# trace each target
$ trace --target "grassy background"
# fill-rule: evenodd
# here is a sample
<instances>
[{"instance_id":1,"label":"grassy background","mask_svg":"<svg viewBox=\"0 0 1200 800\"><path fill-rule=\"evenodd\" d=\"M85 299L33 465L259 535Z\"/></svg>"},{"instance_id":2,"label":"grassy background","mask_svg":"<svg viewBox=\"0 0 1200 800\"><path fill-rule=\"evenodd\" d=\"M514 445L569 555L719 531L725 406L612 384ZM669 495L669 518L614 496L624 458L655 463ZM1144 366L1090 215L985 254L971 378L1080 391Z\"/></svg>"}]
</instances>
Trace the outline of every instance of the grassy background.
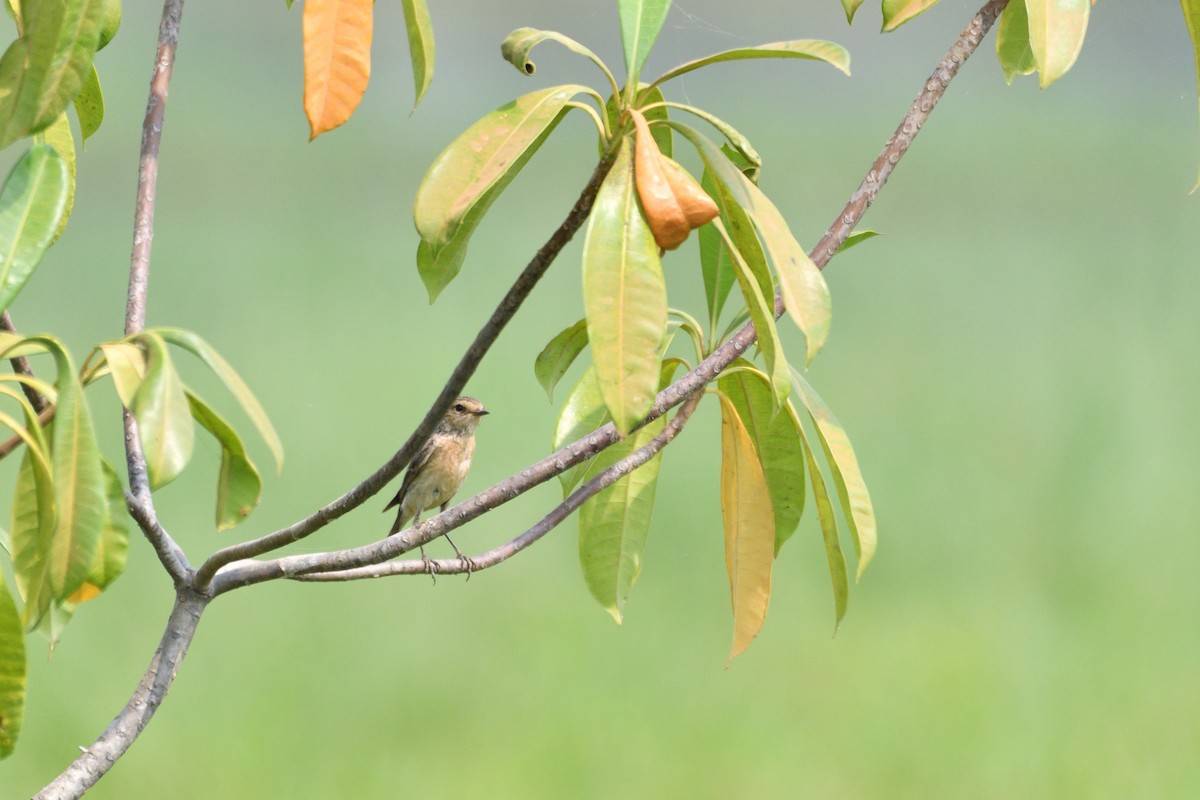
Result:
<instances>
[{"instance_id":1,"label":"grassy background","mask_svg":"<svg viewBox=\"0 0 1200 800\"><path fill-rule=\"evenodd\" d=\"M717 496L719 420L705 407L666 456L645 570L620 629L590 598L580 578L571 522L518 559L469 581L410 579L326 586L271 584L228 595L210 608L171 694L148 731L91 798L552 797L939 798L1184 797L1200 788L1198 456L1199 200L1185 196L1196 170L1196 86L1188 41L1176 4L1107 0L1097 6L1081 63L1044 95L1030 78L1006 89L988 43L962 74L863 224L887 234L837 259L828 273L836 307L833 337L811 374L855 441L880 517L880 556L851 596L850 614L836 638L818 531L810 518L780 556L766 630L731 670L722 669L730 635ZM310 145L300 106L299 8L227 0L188 7L163 144L149 322L197 329L248 375L288 445L288 464L245 529L217 538L210 525L216 449L202 441L194 467L158 497L163 519L195 562L216 546L288 523L342 492L389 456L424 409L507 283L557 223L587 177L593 142L584 117L568 120L483 223L461 277L430 307L413 267L412 195L428 163L459 129L510 97L553 82L596 81L592 68L550 46L537 50L539 74L526 80L496 57L499 40L521 24L564 31L620 64L615 16L606 3L584 12L550 3L433 4L439 59L432 91L415 115L398 4L378 5L372 86L354 120ZM794 37L834 38L853 52L854 79L815 64L762 62L716 67L681 80L672 97L711 108L747 133L767 160L764 184L806 243L814 242L858 181L936 61L975 9L972 2L947 0L895 35L878 36L876 7L847 29L837 3L760 3L740 17L721 3L691 0L674 8L648 72L717 49ZM99 58L109 117L80 160L78 204L71 225L13 309L21 329L59 332L77 353L120 333L140 122L157 14L131 2L119 37ZM0 797L28 797L103 729L141 675L170 606L170 588L145 544L134 542L128 572L102 601L83 607L53 657L32 638L27 718L17 754L0 766ZM466 491L476 491L546 454L555 415L531 375L533 355L580 312L576 241L500 341L469 387L491 407ZM558 498L546 485L461 532L457 541L480 551L524 529ZM383 532L382 499L295 548L310 551L372 540ZM667 261L672 303L700 314L702 297L692 244ZM109 453L120 452L116 407L97 391ZM234 411L197 367L184 365L207 397Z\"/></svg>"}]
</instances>

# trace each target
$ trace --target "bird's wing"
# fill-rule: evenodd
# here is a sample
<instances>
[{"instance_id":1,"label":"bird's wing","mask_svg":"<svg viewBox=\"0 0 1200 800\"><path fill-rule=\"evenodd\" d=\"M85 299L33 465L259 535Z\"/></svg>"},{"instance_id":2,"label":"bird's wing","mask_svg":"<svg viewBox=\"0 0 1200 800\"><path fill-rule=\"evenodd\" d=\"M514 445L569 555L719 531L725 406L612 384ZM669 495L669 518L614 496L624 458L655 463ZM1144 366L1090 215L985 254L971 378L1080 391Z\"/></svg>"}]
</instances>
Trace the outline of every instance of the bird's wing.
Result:
<instances>
[{"instance_id":1,"label":"bird's wing","mask_svg":"<svg viewBox=\"0 0 1200 800\"><path fill-rule=\"evenodd\" d=\"M432 435L417 453L408 467L400 488L397 493L384 509L384 513L402 502L414 479L424 465L429 461L434 449L434 440Z\"/></svg>"}]
</instances>

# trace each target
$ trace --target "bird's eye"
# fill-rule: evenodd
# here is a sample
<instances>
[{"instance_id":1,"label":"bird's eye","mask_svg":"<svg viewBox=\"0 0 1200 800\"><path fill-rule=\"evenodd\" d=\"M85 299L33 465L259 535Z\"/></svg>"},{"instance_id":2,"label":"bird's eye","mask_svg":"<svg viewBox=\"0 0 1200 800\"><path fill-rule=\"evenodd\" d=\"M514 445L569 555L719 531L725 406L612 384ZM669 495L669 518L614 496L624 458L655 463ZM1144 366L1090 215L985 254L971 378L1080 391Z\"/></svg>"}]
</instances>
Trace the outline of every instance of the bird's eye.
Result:
<instances>
[{"instance_id":1,"label":"bird's eye","mask_svg":"<svg viewBox=\"0 0 1200 800\"><path fill-rule=\"evenodd\" d=\"M464 405L460 403L453 406L453 410L459 413L463 413L466 410Z\"/></svg>"}]
</instances>

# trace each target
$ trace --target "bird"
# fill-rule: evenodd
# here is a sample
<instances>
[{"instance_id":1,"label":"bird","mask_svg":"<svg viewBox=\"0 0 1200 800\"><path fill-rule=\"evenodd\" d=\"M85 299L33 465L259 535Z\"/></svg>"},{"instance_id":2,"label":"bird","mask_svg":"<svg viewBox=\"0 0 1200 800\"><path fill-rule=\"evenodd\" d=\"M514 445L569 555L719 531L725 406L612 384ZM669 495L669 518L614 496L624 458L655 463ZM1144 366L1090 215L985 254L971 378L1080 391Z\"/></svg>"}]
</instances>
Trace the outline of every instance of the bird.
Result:
<instances>
[{"instance_id":1,"label":"bird","mask_svg":"<svg viewBox=\"0 0 1200 800\"><path fill-rule=\"evenodd\" d=\"M419 525L421 513L436 507L443 511L447 508L451 499L461 486L470 468L475 448L475 431L483 416L490 413L479 400L468 396L460 396L455 400L431 436L422 446L410 464L398 492L384 509L385 513L393 507L398 507L396 519L388 535L399 533L410 520ZM469 569L470 561L448 535L444 535L461 560L466 561ZM421 557L433 572L432 563L420 545Z\"/></svg>"}]
</instances>

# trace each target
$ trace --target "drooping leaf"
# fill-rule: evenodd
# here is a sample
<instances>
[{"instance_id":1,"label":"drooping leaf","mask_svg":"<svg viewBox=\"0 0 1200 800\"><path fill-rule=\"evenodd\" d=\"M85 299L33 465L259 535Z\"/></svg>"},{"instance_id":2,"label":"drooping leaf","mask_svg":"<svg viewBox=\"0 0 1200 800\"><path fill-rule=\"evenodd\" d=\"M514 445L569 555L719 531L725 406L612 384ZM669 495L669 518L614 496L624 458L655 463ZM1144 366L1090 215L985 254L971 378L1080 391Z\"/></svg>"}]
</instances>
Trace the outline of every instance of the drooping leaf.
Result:
<instances>
[{"instance_id":1,"label":"drooping leaf","mask_svg":"<svg viewBox=\"0 0 1200 800\"><path fill-rule=\"evenodd\" d=\"M882 6L883 14L883 31L888 32L893 31L903 24L914 18L936 4L939 0L883 0Z\"/></svg>"},{"instance_id":2,"label":"drooping leaf","mask_svg":"<svg viewBox=\"0 0 1200 800\"><path fill-rule=\"evenodd\" d=\"M1028 75L1037 68L1030 42L1030 34L1026 6L1024 0L1018 0L1008 4L1002 12L996 25L996 53L1007 83L1009 86L1017 75Z\"/></svg>"},{"instance_id":3,"label":"drooping leaf","mask_svg":"<svg viewBox=\"0 0 1200 800\"><path fill-rule=\"evenodd\" d=\"M415 95L413 107L419 105L433 78L435 59L435 40L426 0L401 0L409 43L410 60L412 65Z\"/></svg>"},{"instance_id":4,"label":"drooping leaf","mask_svg":"<svg viewBox=\"0 0 1200 800\"><path fill-rule=\"evenodd\" d=\"M65 229L72 211L75 194L76 154L74 140L67 115L64 111L55 122L33 137L34 145L51 145L67 165L67 187L65 204L58 226L50 243L50 247L57 241Z\"/></svg>"},{"instance_id":5,"label":"drooping leaf","mask_svg":"<svg viewBox=\"0 0 1200 800\"><path fill-rule=\"evenodd\" d=\"M122 18L122 0L103 0L101 19L101 26L98 41L97 51L102 50L115 36L119 29Z\"/></svg>"},{"instance_id":6,"label":"drooping leaf","mask_svg":"<svg viewBox=\"0 0 1200 800\"><path fill-rule=\"evenodd\" d=\"M877 545L877 529L873 506L854 451L844 427L840 424L830 408L798 371L792 371L797 396L813 419L826 456L844 514L850 528L858 557L857 577L860 578L874 556Z\"/></svg>"},{"instance_id":7,"label":"drooping leaf","mask_svg":"<svg viewBox=\"0 0 1200 800\"><path fill-rule=\"evenodd\" d=\"M1088 0L1026 0L1029 38L1034 60L1038 68L1040 85L1043 90L1063 76L1076 61L1084 41L1091 4Z\"/></svg>"},{"instance_id":8,"label":"drooping leaf","mask_svg":"<svg viewBox=\"0 0 1200 800\"><path fill-rule=\"evenodd\" d=\"M74 99L74 106L79 123L82 142L86 149L86 142L100 127L104 117L104 99L97 71L93 65L86 74L82 87Z\"/></svg>"},{"instance_id":9,"label":"drooping leaf","mask_svg":"<svg viewBox=\"0 0 1200 800\"><path fill-rule=\"evenodd\" d=\"M661 452L651 460L586 501L579 509L579 543L581 563L588 589L617 622L621 624L624 605L641 570L642 558L650 527L661 456ZM651 441L665 427L665 417L660 417L620 442L601 452L588 466L586 478L595 475Z\"/></svg>"},{"instance_id":10,"label":"drooping leaf","mask_svg":"<svg viewBox=\"0 0 1200 800\"><path fill-rule=\"evenodd\" d=\"M144 332L137 337L146 349L146 373L137 390L130 410L136 419L145 455L151 488L157 489L177 477L191 458L194 444L194 427L183 383L178 374L162 337L153 332Z\"/></svg>"},{"instance_id":11,"label":"drooping leaf","mask_svg":"<svg viewBox=\"0 0 1200 800\"><path fill-rule=\"evenodd\" d=\"M641 212L634 183L632 155L628 139L623 139L614 164L601 186L590 215L583 250L583 284L588 333L596 374L608 409L622 437L649 411L656 393L659 371L658 349L666 330L666 290L657 247Z\"/></svg>"},{"instance_id":12,"label":"drooping leaf","mask_svg":"<svg viewBox=\"0 0 1200 800\"><path fill-rule=\"evenodd\" d=\"M735 281L735 269L728 252L722 241L721 235L714 225L705 225L698 232L701 267L709 316L708 322L710 330L715 330L729 293ZM705 170L700 184L712 196L717 196L718 190L709 171Z\"/></svg>"},{"instance_id":13,"label":"drooping leaf","mask_svg":"<svg viewBox=\"0 0 1200 800\"><path fill-rule=\"evenodd\" d=\"M50 466L37 457L33 449L27 449L19 467L14 489L10 531L13 571L18 589L24 601L22 628L30 630L38 624L51 606L53 595L50 585L48 552L55 530L54 486Z\"/></svg>"},{"instance_id":14,"label":"drooping leaf","mask_svg":"<svg viewBox=\"0 0 1200 800\"><path fill-rule=\"evenodd\" d=\"M804 447L805 454L813 491L814 504L817 510L825 548L835 606L835 631L843 618L847 607L849 588L845 561L838 537L837 521L824 478L819 469L813 456L811 447Z\"/></svg>"},{"instance_id":15,"label":"drooping leaf","mask_svg":"<svg viewBox=\"0 0 1200 800\"><path fill-rule=\"evenodd\" d=\"M534 370L537 380L547 393L548 399L553 400L553 392L557 384L588 343L586 319L581 319L555 336L539 354L535 360Z\"/></svg>"},{"instance_id":16,"label":"drooping leaf","mask_svg":"<svg viewBox=\"0 0 1200 800\"><path fill-rule=\"evenodd\" d=\"M850 56L846 49L832 42L817 40L802 39L771 43L752 47L738 48L714 54L676 66L655 79L650 85L656 86L664 82L708 65L716 63L742 60L772 58L815 60L827 63L847 75L850 75Z\"/></svg>"},{"instance_id":17,"label":"drooping leaf","mask_svg":"<svg viewBox=\"0 0 1200 800\"><path fill-rule=\"evenodd\" d=\"M758 230L779 279L785 305L789 314L805 334L809 362L823 345L828 335L831 312L828 288L819 270L793 236L786 222L774 204L722 153L706 138L690 127L671 121L670 125L696 146L707 168L728 191L734 202L742 208Z\"/></svg>"},{"instance_id":18,"label":"drooping leaf","mask_svg":"<svg viewBox=\"0 0 1200 800\"><path fill-rule=\"evenodd\" d=\"M193 332L175 328L156 328L152 331L169 343L187 350L202 360L224 384L243 409L272 453L278 471L282 469L284 457L283 446L265 411L252 391L236 371L209 343Z\"/></svg>"},{"instance_id":19,"label":"drooping leaf","mask_svg":"<svg viewBox=\"0 0 1200 800\"><path fill-rule=\"evenodd\" d=\"M36 133L52 123L65 109L79 91L96 51L104 21L104 0L62 0L58 2L26 3L22 4L24 36L12 44L0 65L0 149L22 137Z\"/></svg>"},{"instance_id":20,"label":"drooping leaf","mask_svg":"<svg viewBox=\"0 0 1200 800\"><path fill-rule=\"evenodd\" d=\"M848 24L852 23L855 14L858 8L865 0L841 0L847 20Z\"/></svg>"},{"instance_id":21,"label":"drooping leaf","mask_svg":"<svg viewBox=\"0 0 1200 800\"><path fill-rule=\"evenodd\" d=\"M725 536L725 557L730 586L734 620L734 633L729 662L743 652L758 634L765 619L770 597L775 538L773 510L765 476L753 444L734 405L720 394L722 421L721 505Z\"/></svg>"},{"instance_id":22,"label":"drooping leaf","mask_svg":"<svg viewBox=\"0 0 1200 800\"><path fill-rule=\"evenodd\" d=\"M1200 0L1180 0L1188 32L1192 43L1198 88L1200 90ZM1195 192L1200 186L1200 177L1191 191Z\"/></svg>"},{"instance_id":23,"label":"drooping leaf","mask_svg":"<svg viewBox=\"0 0 1200 800\"><path fill-rule=\"evenodd\" d=\"M414 204L414 221L422 240L418 252L418 266L432 302L456 275L461 267L469 238L492 203L539 148L568 110L567 103L578 94L589 90L581 85L566 85L539 90L523 96L495 110L472 125L437 157L423 179Z\"/></svg>"},{"instance_id":24,"label":"drooping leaf","mask_svg":"<svg viewBox=\"0 0 1200 800\"><path fill-rule=\"evenodd\" d=\"M2 571L0 573L0 760L12 754L20 731L23 719L26 684L26 657L23 631L20 616L14 600L5 585Z\"/></svg>"},{"instance_id":25,"label":"drooping leaf","mask_svg":"<svg viewBox=\"0 0 1200 800\"><path fill-rule=\"evenodd\" d=\"M345 123L359 104L369 80L374 0L306 0L302 15L305 83L304 88L304 108L310 127L310 140Z\"/></svg>"},{"instance_id":26,"label":"drooping leaf","mask_svg":"<svg viewBox=\"0 0 1200 800\"><path fill-rule=\"evenodd\" d=\"M839 254L867 240L876 236L882 235L881 233L873 230L862 230L849 235L837 251Z\"/></svg>"},{"instance_id":27,"label":"drooping leaf","mask_svg":"<svg viewBox=\"0 0 1200 800\"><path fill-rule=\"evenodd\" d=\"M796 420L786 409L778 411L767 378L758 371L745 368L724 373L718 383L721 392L733 403L758 455L771 497L775 532L774 553L778 553L785 542L795 531L802 516L805 499L805 460L801 431ZM748 367L748 362L741 361L739 366Z\"/></svg>"},{"instance_id":28,"label":"drooping leaf","mask_svg":"<svg viewBox=\"0 0 1200 800\"><path fill-rule=\"evenodd\" d=\"M564 403L556 423L553 446L556 451L595 430L609 420L603 397L594 368L589 366L584 372ZM587 461L560 473L559 478L565 498L572 491L587 469Z\"/></svg>"},{"instance_id":29,"label":"drooping leaf","mask_svg":"<svg viewBox=\"0 0 1200 800\"><path fill-rule=\"evenodd\" d=\"M260 501L262 484L258 471L248 456L241 440L234 429L207 404L193 392L186 391L192 415L198 423L216 438L221 448L221 461L218 481L216 515L217 532L229 530L247 518Z\"/></svg>"},{"instance_id":30,"label":"drooping leaf","mask_svg":"<svg viewBox=\"0 0 1200 800\"><path fill-rule=\"evenodd\" d=\"M78 604L95 598L112 584L124 571L127 559L129 539L128 515L122 483L114 468L106 461L102 461L106 499L104 523L94 557L84 583L67 601L73 604Z\"/></svg>"},{"instance_id":31,"label":"drooping leaf","mask_svg":"<svg viewBox=\"0 0 1200 800\"><path fill-rule=\"evenodd\" d=\"M725 137L732 148L741 155L745 162L756 169L761 168L762 161L761 157L746 137L724 120L703 109L684 104L667 102L665 106L686 111L704 120L714 127ZM659 125L651 130L670 130L667 126Z\"/></svg>"},{"instance_id":32,"label":"drooping leaf","mask_svg":"<svg viewBox=\"0 0 1200 800\"><path fill-rule=\"evenodd\" d=\"M641 69L659 34L670 6L670 0L618 0L618 7L626 67L628 85L634 86L638 84Z\"/></svg>"},{"instance_id":33,"label":"drooping leaf","mask_svg":"<svg viewBox=\"0 0 1200 800\"><path fill-rule=\"evenodd\" d=\"M71 595L85 579L98 544L105 517L105 490L99 450L90 413L70 359L64 349L54 352L58 365L58 399L53 427L52 460L56 516L55 533L48 552L50 584L56 600L61 600Z\"/></svg>"},{"instance_id":34,"label":"drooping leaf","mask_svg":"<svg viewBox=\"0 0 1200 800\"><path fill-rule=\"evenodd\" d=\"M108 365L115 389L123 405L127 408L132 408L136 394L146 370L145 358L141 350L130 342L123 341L105 343L100 346Z\"/></svg>"},{"instance_id":35,"label":"drooping leaf","mask_svg":"<svg viewBox=\"0 0 1200 800\"><path fill-rule=\"evenodd\" d=\"M32 147L14 166L0 192L0 310L6 309L21 290L53 241L65 215L71 183L68 165L51 145L39 144Z\"/></svg>"}]
</instances>

